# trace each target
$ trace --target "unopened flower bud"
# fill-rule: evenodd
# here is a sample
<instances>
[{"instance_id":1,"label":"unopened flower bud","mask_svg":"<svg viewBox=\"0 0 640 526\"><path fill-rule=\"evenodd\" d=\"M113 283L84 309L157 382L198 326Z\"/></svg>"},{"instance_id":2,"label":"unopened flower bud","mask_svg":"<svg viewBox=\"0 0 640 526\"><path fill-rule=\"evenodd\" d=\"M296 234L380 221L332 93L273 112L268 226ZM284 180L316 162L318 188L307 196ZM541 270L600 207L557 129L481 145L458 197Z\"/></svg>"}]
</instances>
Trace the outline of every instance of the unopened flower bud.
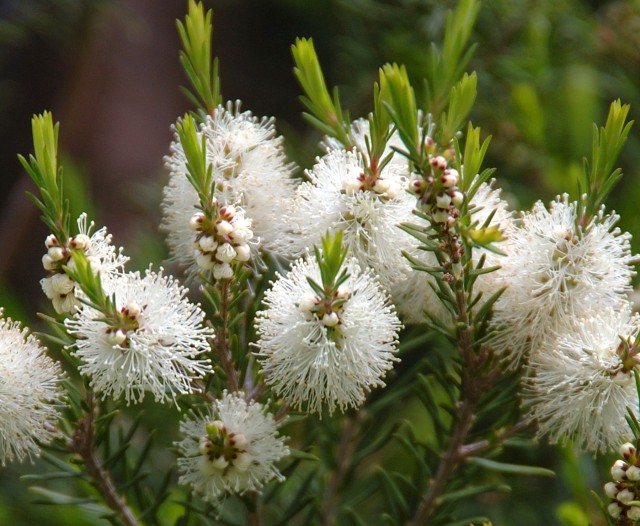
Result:
<instances>
[{"instance_id":1,"label":"unopened flower bud","mask_svg":"<svg viewBox=\"0 0 640 526\"><path fill-rule=\"evenodd\" d=\"M215 264L213 268L214 279L231 279L233 276L233 268L227 263L222 263L220 264Z\"/></svg>"},{"instance_id":2,"label":"unopened flower bud","mask_svg":"<svg viewBox=\"0 0 640 526\"><path fill-rule=\"evenodd\" d=\"M74 249L82 250L86 250L90 245L90 238L85 234L78 234L70 239L69 246Z\"/></svg>"},{"instance_id":3,"label":"unopened flower bud","mask_svg":"<svg viewBox=\"0 0 640 526\"><path fill-rule=\"evenodd\" d=\"M235 260L243 262L249 261L251 254L249 245L245 244L241 244L234 247L236 252Z\"/></svg>"},{"instance_id":4,"label":"unopened flower bud","mask_svg":"<svg viewBox=\"0 0 640 526\"><path fill-rule=\"evenodd\" d=\"M325 314L322 319L322 323L326 326L328 327L332 327L336 326L339 322L340 321L338 316L335 312L331 312Z\"/></svg>"},{"instance_id":5,"label":"unopened flower bud","mask_svg":"<svg viewBox=\"0 0 640 526\"><path fill-rule=\"evenodd\" d=\"M347 195L352 195L358 192L362 189L362 185L361 181L355 178L350 177L346 177L343 181L343 188Z\"/></svg>"},{"instance_id":6,"label":"unopened flower bud","mask_svg":"<svg viewBox=\"0 0 640 526\"><path fill-rule=\"evenodd\" d=\"M456 185L459 180L459 175L458 171L452 168L446 169L442 176L441 181L443 185L447 188L451 188Z\"/></svg>"},{"instance_id":7,"label":"unopened flower bud","mask_svg":"<svg viewBox=\"0 0 640 526\"><path fill-rule=\"evenodd\" d=\"M389 190L390 186L390 182L386 179L377 178L375 185L373 186L373 190L377 193L381 194L385 193Z\"/></svg>"},{"instance_id":8,"label":"unopened flower bud","mask_svg":"<svg viewBox=\"0 0 640 526\"><path fill-rule=\"evenodd\" d=\"M438 209L432 214L433 221L437 223L446 223L449 217L449 215L448 210Z\"/></svg>"},{"instance_id":9,"label":"unopened flower bud","mask_svg":"<svg viewBox=\"0 0 640 526\"><path fill-rule=\"evenodd\" d=\"M204 222L206 218L205 214L201 212L197 212L192 215L189 221L189 226L192 230L197 231L201 229Z\"/></svg>"},{"instance_id":10,"label":"unopened flower bud","mask_svg":"<svg viewBox=\"0 0 640 526\"><path fill-rule=\"evenodd\" d=\"M52 234L50 234L45 240L45 245L47 249L51 248L52 247L60 245L56 236Z\"/></svg>"},{"instance_id":11,"label":"unopened flower bud","mask_svg":"<svg viewBox=\"0 0 640 526\"><path fill-rule=\"evenodd\" d=\"M126 341L127 337L126 332L120 328L116 330L110 330L107 334L107 341L112 345L120 345Z\"/></svg>"},{"instance_id":12,"label":"unopened flower bud","mask_svg":"<svg viewBox=\"0 0 640 526\"><path fill-rule=\"evenodd\" d=\"M604 486L604 491L607 496L613 500L616 496L618 492L618 487L616 483L612 482L607 482Z\"/></svg>"},{"instance_id":13,"label":"unopened flower bud","mask_svg":"<svg viewBox=\"0 0 640 526\"><path fill-rule=\"evenodd\" d=\"M444 193L438 193L436 197L436 206L441 209L448 209L449 206L451 202L451 198L448 194Z\"/></svg>"},{"instance_id":14,"label":"unopened flower bud","mask_svg":"<svg viewBox=\"0 0 640 526\"><path fill-rule=\"evenodd\" d=\"M205 254L198 250L197 249L194 253L195 260L197 265L201 268L205 270L210 270L214 267L215 263L212 259L211 255Z\"/></svg>"},{"instance_id":15,"label":"unopened flower bud","mask_svg":"<svg viewBox=\"0 0 640 526\"><path fill-rule=\"evenodd\" d=\"M624 480L626 475L626 471L629 467L627 463L621 460L616 460L611 469L611 473L613 480L618 482Z\"/></svg>"},{"instance_id":16,"label":"unopened flower bud","mask_svg":"<svg viewBox=\"0 0 640 526\"><path fill-rule=\"evenodd\" d=\"M635 446L631 443L628 442L624 444L619 448L619 454L627 460L629 459L636 454L636 450Z\"/></svg>"},{"instance_id":17,"label":"unopened flower bud","mask_svg":"<svg viewBox=\"0 0 640 526\"><path fill-rule=\"evenodd\" d=\"M230 243L224 243L217 248L215 257L219 261L224 263L228 263L234 260L236 256L237 252Z\"/></svg>"},{"instance_id":18,"label":"unopened flower bud","mask_svg":"<svg viewBox=\"0 0 640 526\"><path fill-rule=\"evenodd\" d=\"M220 457L215 458L211 463L213 467L220 470L224 470L228 465L228 461L222 456L218 456Z\"/></svg>"},{"instance_id":19,"label":"unopened flower bud","mask_svg":"<svg viewBox=\"0 0 640 526\"><path fill-rule=\"evenodd\" d=\"M63 260L65 257L65 251L62 247L56 246L55 246L48 249L48 254L51 258L55 262Z\"/></svg>"},{"instance_id":20,"label":"unopened flower bud","mask_svg":"<svg viewBox=\"0 0 640 526\"><path fill-rule=\"evenodd\" d=\"M318 297L312 294L307 294L301 298L298 305L300 310L305 313L310 312L318 303Z\"/></svg>"},{"instance_id":21,"label":"unopened flower bud","mask_svg":"<svg viewBox=\"0 0 640 526\"><path fill-rule=\"evenodd\" d=\"M217 221L216 222L216 229L219 234L223 236L230 234L234 229L230 222L223 220L219 220Z\"/></svg>"},{"instance_id":22,"label":"unopened flower bud","mask_svg":"<svg viewBox=\"0 0 640 526\"><path fill-rule=\"evenodd\" d=\"M635 493L627 488L626 488L618 492L616 496L616 500L617 500L623 504L627 504L635 499Z\"/></svg>"},{"instance_id":23,"label":"unopened flower bud","mask_svg":"<svg viewBox=\"0 0 640 526\"><path fill-rule=\"evenodd\" d=\"M640 508L636 506L631 506L627 511L627 518L633 521L637 521L640 520Z\"/></svg>"},{"instance_id":24,"label":"unopened flower bud","mask_svg":"<svg viewBox=\"0 0 640 526\"><path fill-rule=\"evenodd\" d=\"M237 244L242 244L248 241L253 238L253 233L251 229L244 227L240 226L234 228L234 231L229 235Z\"/></svg>"},{"instance_id":25,"label":"unopened flower bud","mask_svg":"<svg viewBox=\"0 0 640 526\"><path fill-rule=\"evenodd\" d=\"M608 505L607 510L608 511L610 516L614 518L619 518L623 510L623 508L616 502L612 502L612 503Z\"/></svg>"},{"instance_id":26,"label":"unopened flower bud","mask_svg":"<svg viewBox=\"0 0 640 526\"><path fill-rule=\"evenodd\" d=\"M218 244L212 236L204 236L199 239L198 244L200 249L204 252L213 252L217 248Z\"/></svg>"},{"instance_id":27,"label":"unopened flower bud","mask_svg":"<svg viewBox=\"0 0 640 526\"><path fill-rule=\"evenodd\" d=\"M447 160L442 156L435 156L437 157L432 157L429 162L430 162L431 166L441 171L445 170L447 166Z\"/></svg>"},{"instance_id":28,"label":"unopened flower bud","mask_svg":"<svg viewBox=\"0 0 640 526\"><path fill-rule=\"evenodd\" d=\"M221 208L220 208L219 212L220 216L224 217L226 220L231 221L234 217L236 213L236 208L232 205L228 205Z\"/></svg>"},{"instance_id":29,"label":"unopened flower bud","mask_svg":"<svg viewBox=\"0 0 640 526\"><path fill-rule=\"evenodd\" d=\"M233 461L233 467L240 471L245 471L251 466L252 460L251 456L245 452L237 453L237 457Z\"/></svg>"},{"instance_id":30,"label":"unopened flower bud","mask_svg":"<svg viewBox=\"0 0 640 526\"><path fill-rule=\"evenodd\" d=\"M133 320L137 319L140 314L141 314L142 310L139 305L135 302L130 302L122 308L122 313L128 317Z\"/></svg>"},{"instance_id":31,"label":"unopened flower bud","mask_svg":"<svg viewBox=\"0 0 640 526\"><path fill-rule=\"evenodd\" d=\"M421 195L424 191L425 187L425 183L424 180L420 179L413 179L409 184L408 191L414 194Z\"/></svg>"},{"instance_id":32,"label":"unopened flower bud","mask_svg":"<svg viewBox=\"0 0 640 526\"><path fill-rule=\"evenodd\" d=\"M631 466L627 469L626 474L626 476L628 480L633 481L635 482L640 481L640 468L639 468L635 466Z\"/></svg>"},{"instance_id":33,"label":"unopened flower bud","mask_svg":"<svg viewBox=\"0 0 640 526\"><path fill-rule=\"evenodd\" d=\"M450 194L451 196L451 203L457 208L458 208L463 204L464 198L464 194L459 191L455 191Z\"/></svg>"},{"instance_id":34,"label":"unopened flower bud","mask_svg":"<svg viewBox=\"0 0 640 526\"><path fill-rule=\"evenodd\" d=\"M53 270L57 267L56 266L55 262L48 253L42 256L42 263L45 270Z\"/></svg>"}]
</instances>

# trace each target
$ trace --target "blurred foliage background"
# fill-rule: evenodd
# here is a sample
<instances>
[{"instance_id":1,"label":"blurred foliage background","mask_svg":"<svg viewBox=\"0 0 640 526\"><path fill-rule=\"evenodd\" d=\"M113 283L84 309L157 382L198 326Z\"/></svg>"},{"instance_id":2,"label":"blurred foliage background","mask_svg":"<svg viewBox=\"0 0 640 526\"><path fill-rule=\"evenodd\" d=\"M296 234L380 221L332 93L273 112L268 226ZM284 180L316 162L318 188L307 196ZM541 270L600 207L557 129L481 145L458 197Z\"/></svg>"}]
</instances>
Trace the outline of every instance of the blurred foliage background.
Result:
<instances>
[{"instance_id":1,"label":"blurred foliage background","mask_svg":"<svg viewBox=\"0 0 640 526\"><path fill-rule=\"evenodd\" d=\"M124 245L135 269L165 258L165 248L157 230L161 189L166 179L161 162L171 139L170 124L190 107L177 88L184 82L177 59L179 46L174 21L186 13L186 0L0 0L0 190L0 303L10 315L42 330L35 313L49 309L39 288L44 230L24 191L31 188L15 157L30 152L30 115L51 108L60 125L68 192L95 219L98 226L107 225L117 245ZM592 122L602 124L610 102L616 98L631 104L631 120L640 121L640 0L486 0L482 6L472 39L478 46L469 68L479 72L479 93L472 119L492 140L486 165L498 168L496 176L515 207L527 208L537 199L548 200L560 192L575 193L576 176L582 168L582 158L590 153ZM219 56L223 97L239 100L256 115L275 116L292 160L307 168L319 152L319 135L302 121L289 47L296 36L313 37L329 85L338 85L353 118L368 114L372 86L379 66L389 61L406 64L416 87L425 70L428 46L441 40L446 12L456 3L452 0L214 0L204 3L214 9L214 52ZM589 490L600 491L612 459L595 459L574 453L570 446L555 449L542 444L517 462L544 465L557 471L557 479L511 478L512 495L487 495L468 507L492 515L495 525L584 525L601 523ZM25 525L101 524L90 509L35 507L19 475L41 469L41 460L35 465L12 465L0 471L0 524ZM634 125L619 163L625 175L608 204L622 215L620 226L634 235L634 250L640 252L640 124Z\"/></svg>"}]
</instances>

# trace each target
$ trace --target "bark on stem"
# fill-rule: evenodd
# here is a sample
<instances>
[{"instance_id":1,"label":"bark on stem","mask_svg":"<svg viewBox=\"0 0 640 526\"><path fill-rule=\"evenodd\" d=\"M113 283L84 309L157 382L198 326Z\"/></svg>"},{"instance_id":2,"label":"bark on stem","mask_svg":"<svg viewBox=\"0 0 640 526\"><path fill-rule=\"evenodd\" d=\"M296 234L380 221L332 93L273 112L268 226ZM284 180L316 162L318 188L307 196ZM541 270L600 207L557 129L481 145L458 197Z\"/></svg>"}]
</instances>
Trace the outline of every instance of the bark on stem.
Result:
<instances>
[{"instance_id":1,"label":"bark on stem","mask_svg":"<svg viewBox=\"0 0 640 526\"><path fill-rule=\"evenodd\" d=\"M71 449L82 458L87 472L91 478L96 488L103 498L108 507L118 515L126 526L140 526L140 522L136 518L134 514L127 504L125 499L118 491L108 471L104 469L94 449L94 429L95 407L93 395L88 393L87 398L89 409L84 418L80 420L72 441Z\"/></svg>"}]
</instances>

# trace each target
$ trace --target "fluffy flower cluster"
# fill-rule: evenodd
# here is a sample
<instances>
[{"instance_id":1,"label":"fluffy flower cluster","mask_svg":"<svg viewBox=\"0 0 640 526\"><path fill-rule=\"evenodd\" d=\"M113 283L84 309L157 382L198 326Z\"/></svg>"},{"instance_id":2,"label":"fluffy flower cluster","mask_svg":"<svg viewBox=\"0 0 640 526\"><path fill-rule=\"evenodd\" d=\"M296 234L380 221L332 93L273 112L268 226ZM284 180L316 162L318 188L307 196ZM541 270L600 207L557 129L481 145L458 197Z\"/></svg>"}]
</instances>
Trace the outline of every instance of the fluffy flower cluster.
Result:
<instances>
[{"instance_id":1,"label":"fluffy flower cluster","mask_svg":"<svg viewBox=\"0 0 640 526\"><path fill-rule=\"evenodd\" d=\"M177 460L181 474L179 482L190 486L206 500L215 500L230 492L240 494L252 490L258 490L272 478L284 479L274 464L290 452L284 444L284 438L277 435L277 423L271 414L260 404L253 401L247 402L241 393L229 393L225 391L221 400L217 400L211 409L204 414L193 414L181 422L180 429L185 438L176 444L182 456Z\"/></svg>"},{"instance_id":2,"label":"fluffy flower cluster","mask_svg":"<svg viewBox=\"0 0 640 526\"><path fill-rule=\"evenodd\" d=\"M496 306L495 324L505 328L502 339L495 343L516 362L527 354L536 353L543 345L545 336L552 332L561 332L577 318L588 317L594 312L608 308L617 309L627 302L627 294L631 289L631 279L634 274L632 265L637 259L630 253L630 235L614 227L619 217L615 214L605 215L603 210L584 227L578 224L577 204L568 202L568 196L564 195L551 203L548 209L540 202L536 203L531 211L523 215L521 223L507 232L507 242L500 247L509 255L503 259L498 283L507 287Z\"/></svg>"},{"instance_id":3,"label":"fluffy flower cluster","mask_svg":"<svg viewBox=\"0 0 640 526\"><path fill-rule=\"evenodd\" d=\"M635 342L639 332L639 318L632 314L627 295L630 290L635 259L630 250L630 236L614 227L618 217L614 214L605 215L603 210L588 221L581 220L577 203L569 202L566 194L552 202L549 208L538 202L531 211L523 215L520 223L507 230L507 241L500 246L508 255L502 259L502 269L496 273L495 285L507 287L495 306L494 322L501 330L493 345L513 364L525 362L527 375L524 395L531 417L539 421L539 434L548 436L553 443L568 437L585 449L595 452L606 451L625 438L627 426L625 420L626 409L637 397L631 374L637 363Z\"/></svg>"},{"instance_id":4,"label":"fluffy flower cluster","mask_svg":"<svg viewBox=\"0 0 640 526\"><path fill-rule=\"evenodd\" d=\"M588 318L574 320L573 325L552 336L545 344L544 348L532 355L530 365L532 373L525 396L533 402L531 416L539 421L539 434L548 436L553 443L567 437L572 438L579 447L594 452L608 452L629 436L625 418L627 408L637 405L637 393L632 371L638 362L635 357L634 344L640 333L640 318L626 309L622 313L609 309Z\"/></svg>"},{"instance_id":5,"label":"fluffy flower cluster","mask_svg":"<svg viewBox=\"0 0 640 526\"><path fill-rule=\"evenodd\" d=\"M4 466L7 461L18 460L40 454L39 443L48 443L57 436L55 427L60 416L58 409L63 400L63 391L60 385L61 371L57 364L48 357L36 338L10 319L0 319L0 399L0 463Z\"/></svg>"},{"instance_id":6,"label":"fluffy flower cluster","mask_svg":"<svg viewBox=\"0 0 640 526\"><path fill-rule=\"evenodd\" d=\"M106 318L104 313L87 306L65 321L68 331L78 339L71 347L74 356L81 360L80 372L90 377L92 388L104 397L119 398L123 393L127 403L141 401L147 391L159 402L193 391L192 381L211 371L209 360L202 357L210 348L208 340L213 337L213 330L202 326L204 314L198 306L189 302L185 297L187 291L172 278L148 270L143 277L138 273L123 274L109 281L106 291L112 298L119 314L117 322Z\"/></svg>"},{"instance_id":7,"label":"fluffy flower cluster","mask_svg":"<svg viewBox=\"0 0 640 526\"><path fill-rule=\"evenodd\" d=\"M328 232L342 231L344 243L348 247L350 255L356 258L362 267L374 269L382 285L387 288L406 277L411 267L401 252L414 250L417 245L415 238L400 229L397 225L413 220L414 199L404 189L407 183L406 163L389 163L368 187L362 157L356 153L343 150L331 150L324 157L317 159L315 166L307 173L309 180L298 187L291 210L286 216L287 222L292 226L289 235L282 238L280 252L301 256L309 246L319 245L322 237Z\"/></svg>"},{"instance_id":8,"label":"fluffy flower cluster","mask_svg":"<svg viewBox=\"0 0 640 526\"><path fill-rule=\"evenodd\" d=\"M44 242L47 250L42 259L43 266L50 274L40 282L45 295L51 300L55 310L59 313L72 313L81 305L77 296L77 285L64 271L62 267L67 266L73 269L74 263L71 257L72 250L82 250L93 271L107 276L113 273L121 272L129 258L122 254L122 248L116 249L111 243L111 236L104 227L91 234L94 223L87 224L87 216L84 212L78 219L77 224L79 233L69 239L63 244L53 235L49 235Z\"/></svg>"},{"instance_id":9,"label":"fluffy flower cluster","mask_svg":"<svg viewBox=\"0 0 640 526\"><path fill-rule=\"evenodd\" d=\"M309 284L308 278L321 283L318 262L312 257L295 261L286 277L280 276L266 293L264 303L267 309L258 313L256 327L260 336L257 354L262 363L266 381L274 387L275 391L296 408L306 407L308 411L320 413L324 403L331 414L338 406L342 410L360 405L371 388L384 385L382 379L396 359L398 333L401 325L392 307L378 284L369 271L363 273L354 259L346 265L349 278L341 285L340 294L344 300L337 311L315 313L316 294Z\"/></svg>"},{"instance_id":10,"label":"fluffy flower cluster","mask_svg":"<svg viewBox=\"0 0 640 526\"><path fill-rule=\"evenodd\" d=\"M212 168L215 195L221 206L232 205L240 206L251 221L253 233L259 237L264 247L271 249L284 227L282 212L291 198L292 190L291 167L286 163L281 138L276 136L273 120L256 118L249 112L239 112L239 104L217 108L212 116L208 116L201 127L200 136L204 137L207 162ZM197 193L188 180L186 161L183 148L177 136L171 147L171 154L165 158L165 164L170 173L169 181L164 190L162 227L167 234L167 241L174 261L186 268L198 269L193 250L194 236L189 224L200 202Z\"/></svg>"}]
</instances>

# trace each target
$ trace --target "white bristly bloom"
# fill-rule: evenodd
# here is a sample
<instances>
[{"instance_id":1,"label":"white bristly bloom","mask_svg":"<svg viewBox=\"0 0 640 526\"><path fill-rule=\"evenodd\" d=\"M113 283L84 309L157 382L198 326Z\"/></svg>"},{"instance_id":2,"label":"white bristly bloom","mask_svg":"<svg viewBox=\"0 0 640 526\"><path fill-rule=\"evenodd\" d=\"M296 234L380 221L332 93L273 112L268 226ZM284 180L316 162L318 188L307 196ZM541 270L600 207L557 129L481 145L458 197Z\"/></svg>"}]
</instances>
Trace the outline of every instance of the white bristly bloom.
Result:
<instances>
[{"instance_id":1,"label":"white bristly bloom","mask_svg":"<svg viewBox=\"0 0 640 526\"><path fill-rule=\"evenodd\" d=\"M60 416L58 408L63 399L63 391L59 384L62 374L58 365L45 354L45 350L34 336L29 334L26 329L21 329L20 324L9 319L0 319L0 463L4 466L6 462L39 455L40 451L38 443L48 443L57 436L56 426Z\"/></svg>"},{"instance_id":2,"label":"white bristly bloom","mask_svg":"<svg viewBox=\"0 0 640 526\"><path fill-rule=\"evenodd\" d=\"M247 491L259 490L273 478L280 480L284 479L274 464L289 453L283 438L277 435L277 424L273 416L259 403L246 401L241 393L230 394L225 391L221 400L217 400L209 411L204 414L192 414L181 422L180 429L185 438L176 444L181 455L177 461L180 474L179 482L189 486L205 500L214 501L229 493L242 494Z\"/></svg>"},{"instance_id":3,"label":"white bristly bloom","mask_svg":"<svg viewBox=\"0 0 640 526\"><path fill-rule=\"evenodd\" d=\"M406 278L411 268L401 251L412 251L417 244L417 240L397 226L402 223L414 221L413 211L415 199L405 191L407 171L391 163L383 169L376 185L372 188L364 188L362 182L364 167L361 157L355 153L342 150L333 150L318 160L312 170L307 173L309 181L301 184L294 198L292 211L286 216L291 227L290 234L282 238L282 252L300 256L310 247L320 244L322 237L328 232L343 231L343 243L348 247L350 255L356 258L362 267L373 267L385 289Z\"/></svg>"},{"instance_id":4,"label":"white bristly bloom","mask_svg":"<svg viewBox=\"0 0 640 526\"><path fill-rule=\"evenodd\" d=\"M122 317L119 326L104 320L104 314L87 306L65 321L68 331L78 339L70 348L81 363L78 370L91 378L91 387L104 398L110 396L117 400L123 393L127 404L142 401L146 392L150 392L157 401L175 400L176 395L193 392L192 380L211 372L210 361L202 356L211 349L207 340L213 337L213 330L202 326L204 312L185 298L186 290L172 278L147 270L143 277L137 272L122 275L110 281L106 292L114 297L115 307Z\"/></svg>"},{"instance_id":5,"label":"white bristly bloom","mask_svg":"<svg viewBox=\"0 0 640 526\"><path fill-rule=\"evenodd\" d=\"M543 348L531 356L530 369L533 373L525 387L525 399L531 403L530 415L539 422L539 434L548 436L552 444L568 437L580 447L593 453L608 452L614 449L627 438L630 433L625 417L628 407L637 407L637 394L632 372L638 362L632 351L624 361L624 341L629 342L632 348L640 330L640 319L627 305L621 309L604 309L599 314L586 318L578 319L547 340Z\"/></svg>"},{"instance_id":6,"label":"white bristly bloom","mask_svg":"<svg viewBox=\"0 0 640 526\"><path fill-rule=\"evenodd\" d=\"M41 286L45 294L52 302L54 309L59 313L72 313L82 305L77 298L78 286L72 279L67 276L62 268L63 264L72 268L75 264L70 258L71 250L83 250L86 257L94 272L99 273L102 278L108 279L111 274L122 272L129 258L122 253L122 248L116 248L111 244L112 236L108 234L105 226L92 233L94 222L87 224L87 213L82 213L77 220L78 234L68 239L66 245L62 246L55 236L51 235L46 238L45 245L47 252L43 257L43 267L51 273L40 281Z\"/></svg>"},{"instance_id":7,"label":"white bristly bloom","mask_svg":"<svg viewBox=\"0 0 640 526\"><path fill-rule=\"evenodd\" d=\"M619 217L614 214L605 215L603 209L583 227L577 225L577 204L568 202L568 196L564 195L552 202L548 210L541 202L537 202L531 211L524 214L520 224L507 232L507 241L499 246L509 255L501 259L502 268L498 274L498 285L507 287L495 306L494 324L504 329L494 346L510 359L517 362L528 352L536 352L546 335L568 324L570 319L590 316L592 312L618 307L627 301L627 296L631 289L631 278L635 273L632 267L637 258L631 254L630 235L614 227Z\"/></svg>"},{"instance_id":8,"label":"white bristly bloom","mask_svg":"<svg viewBox=\"0 0 640 526\"><path fill-rule=\"evenodd\" d=\"M297 408L305 407L310 412L321 413L324 404L331 414L337 407L343 411L349 407L356 407L362 404L368 391L385 383L381 380L388 370L392 368L398 343L398 335L401 325L386 296L369 271L363 273L354 259L348 262L347 269L350 276L340 287L340 296L347 299L337 311L323 313L322 318L314 312L318 299L306 278L310 278L321 284L319 268L314 257L294 261L291 271L284 277L280 276L266 293L264 301L266 309L257 314L256 327L260 338L257 344L259 357L267 383L273 386L275 392Z\"/></svg>"},{"instance_id":9,"label":"white bristly bloom","mask_svg":"<svg viewBox=\"0 0 640 526\"><path fill-rule=\"evenodd\" d=\"M426 320L425 312L429 312L432 317L448 322L452 320L450 312L443 306L441 301L434 292L435 280L430 274L422 271L412 270L407 280L402 281L392 288L392 297L402 319L407 323L420 323ZM502 233L507 232L512 228L513 218L506 201L500 197L500 190L492 187L493 182L481 184L471 201L469 208L472 217L472 221L478 228L482 227L491 214L493 215L489 226L497 226ZM498 273L492 272L479 275L474 286L474 293L483 293L483 298L487 299L498 290L497 279ZM473 261L477 264L481 257L485 256L484 268L503 265L504 256L483 248L473 248ZM410 255L426 267L437 267L438 263L435 256L432 252L417 250ZM495 245L501 249L503 242Z\"/></svg>"},{"instance_id":10,"label":"white bristly bloom","mask_svg":"<svg viewBox=\"0 0 640 526\"><path fill-rule=\"evenodd\" d=\"M286 162L282 137L277 136L273 119L259 119L248 112L240 112L238 104L228 103L226 107L220 106L216 109L213 116L208 116L199 131L199 137L205 136L206 160L212 166L216 198L221 206L239 204L251 221L253 233L258 237L265 248L271 249L284 227L283 213L292 197L294 181L291 177L292 167ZM165 165L170 172L169 181L164 190L162 228L167 234L167 240L173 259L183 267L194 266L193 244L194 238L189 222L199 204L198 194L187 179L187 168L183 149L176 134L169 156L165 157Z\"/></svg>"}]
</instances>

